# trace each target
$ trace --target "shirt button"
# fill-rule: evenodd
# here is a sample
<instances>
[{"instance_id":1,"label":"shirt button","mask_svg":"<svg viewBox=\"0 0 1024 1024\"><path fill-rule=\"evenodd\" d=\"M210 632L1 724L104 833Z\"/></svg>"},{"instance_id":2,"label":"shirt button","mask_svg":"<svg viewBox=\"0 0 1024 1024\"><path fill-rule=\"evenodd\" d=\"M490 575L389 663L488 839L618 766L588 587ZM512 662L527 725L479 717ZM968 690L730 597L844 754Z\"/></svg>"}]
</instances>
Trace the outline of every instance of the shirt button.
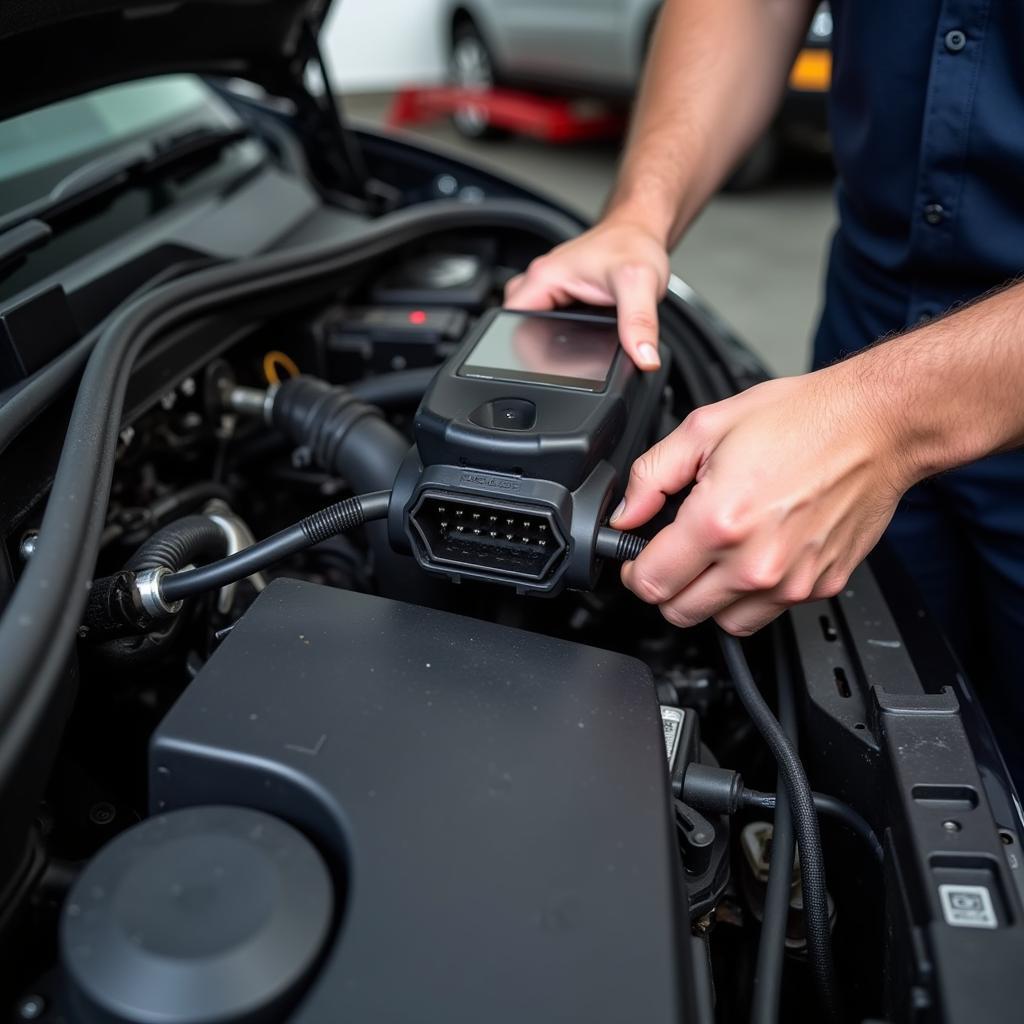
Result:
<instances>
[{"instance_id":1,"label":"shirt button","mask_svg":"<svg viewBox=\"0 0 1024 1024\"><path fill-rule=\"evenodd\" d=\"M940 224L945 218L946 212L943 206L938 203L930 203L924 207L924 219L930 225L934 226Z\"/></svg>"},{"instance_id":2,"label":"shirt button","mask_svg":"<svg viewBox=\"0 0 1024 1024\"><path fill-rule=\"evenodd\" d=\"M948 31L944 40L946 49L951 53L958 53L966 46L966 36L964 32L957 29Z\"/></svg>"}]
</instances>

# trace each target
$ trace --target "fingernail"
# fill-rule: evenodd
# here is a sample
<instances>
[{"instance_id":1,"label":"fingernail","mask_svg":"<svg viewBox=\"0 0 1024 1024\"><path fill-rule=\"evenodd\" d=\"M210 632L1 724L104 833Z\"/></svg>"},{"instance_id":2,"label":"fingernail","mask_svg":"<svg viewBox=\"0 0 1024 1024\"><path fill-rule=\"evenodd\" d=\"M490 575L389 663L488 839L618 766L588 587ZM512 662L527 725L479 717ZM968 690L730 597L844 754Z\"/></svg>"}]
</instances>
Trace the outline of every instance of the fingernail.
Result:
<instances>
[{"instance_id":1,"label":"fingernail","mask_svg":"<svg viewBox=\"0 0 1024 1024\"><path fill-rule=\"evenodd\" d=\"M617 520L624 514L626 506L625 499L622 499L617 506L609 521L613 523Z\"/></svg>"},{"instance_id":2,"label":"fingernail","mask_svg":"<svg viewBox=\"0 0 1024 1024\"><path fill-rule=\"evenodd\" d=\"M657 351L654 346L648 343L643 343L638 348L638 356L643 367L656 368L660 365L660 360Z\"/></svg>"}]
</instances>

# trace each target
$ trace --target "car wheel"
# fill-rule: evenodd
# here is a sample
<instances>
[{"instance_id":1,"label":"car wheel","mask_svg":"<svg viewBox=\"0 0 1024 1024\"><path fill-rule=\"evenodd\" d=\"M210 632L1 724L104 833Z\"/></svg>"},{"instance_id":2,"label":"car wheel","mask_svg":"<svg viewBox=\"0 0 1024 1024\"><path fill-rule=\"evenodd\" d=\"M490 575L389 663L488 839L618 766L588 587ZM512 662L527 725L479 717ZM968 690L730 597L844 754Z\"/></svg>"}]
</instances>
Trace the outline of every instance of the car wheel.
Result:
<instances>
[{"instance_id":1,"label":"car wheel","mask_svg":"<svg viewBox=\"0 0 1024 1024\"><path fill-rule=\"evenodd\" d=\"M493 61L485 42L474 24L469 21L461 21L454 26L449 57L449 81L453 86L482 92L494 87L496 79ZM504 137L508 134L490 123L486 109L481 106L468 104L455 110L451 117L452 123L460 135L470 140L493 139Z\"/></svg>"},{"instance_id":2,"label":"car wheel","mask_svg":"<svg viewBox=\"0 0 1024 1024\"><path fill-rule=\"evenodd\" d=\"M769 180L777 167L781 151L781 142L775 129L771 127L751 149L728 178L723 186L724 190L730 192L740 192L752 190L761 186Z\"/></svg>"}]
</instances>

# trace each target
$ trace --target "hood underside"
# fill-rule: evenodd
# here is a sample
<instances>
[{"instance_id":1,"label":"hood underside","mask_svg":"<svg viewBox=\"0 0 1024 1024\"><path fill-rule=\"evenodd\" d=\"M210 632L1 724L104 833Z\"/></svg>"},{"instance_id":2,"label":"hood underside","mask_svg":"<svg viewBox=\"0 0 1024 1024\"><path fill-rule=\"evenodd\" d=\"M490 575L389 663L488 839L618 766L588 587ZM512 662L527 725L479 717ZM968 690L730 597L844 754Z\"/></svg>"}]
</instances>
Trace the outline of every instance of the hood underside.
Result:
<instances>
[{"instance_id":1,"label":"hood underside","mask_svg":"<svg viewBox=\"0 0 1024 1024\"><path fill-rule=\"evenodd\" d=\"M331 0L59 0L0 0L0 119L117 82L167 73L186 72L243 78L258 83L277 95L289 94L301 82L307 56L302 40L304 23L318 32Z\"/></svg>"}]
</instances>

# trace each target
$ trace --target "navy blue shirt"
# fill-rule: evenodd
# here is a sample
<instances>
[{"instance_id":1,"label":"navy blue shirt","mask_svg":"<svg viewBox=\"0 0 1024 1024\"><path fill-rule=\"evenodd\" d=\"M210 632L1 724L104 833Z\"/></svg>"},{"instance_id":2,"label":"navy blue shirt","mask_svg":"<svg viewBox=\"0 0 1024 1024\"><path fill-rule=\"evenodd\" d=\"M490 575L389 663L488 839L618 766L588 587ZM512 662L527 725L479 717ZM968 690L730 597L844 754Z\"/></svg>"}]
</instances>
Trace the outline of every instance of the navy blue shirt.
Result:
<instances>
[{"instance_id":1,"label":"navy blue shirt","mask_svg":"<svg viewBox=\"0 0 1024 1024\"><path fill-rule=\"evenodd\" d=\"M815 360L820 365L885 335L934 316L954 304L976 296L1024 272L1024 0L832 0L834 61L830 118L837 169L840 227L834 242L826 292L826 306L816 345Z\"/></svg>"}]
</instances>

